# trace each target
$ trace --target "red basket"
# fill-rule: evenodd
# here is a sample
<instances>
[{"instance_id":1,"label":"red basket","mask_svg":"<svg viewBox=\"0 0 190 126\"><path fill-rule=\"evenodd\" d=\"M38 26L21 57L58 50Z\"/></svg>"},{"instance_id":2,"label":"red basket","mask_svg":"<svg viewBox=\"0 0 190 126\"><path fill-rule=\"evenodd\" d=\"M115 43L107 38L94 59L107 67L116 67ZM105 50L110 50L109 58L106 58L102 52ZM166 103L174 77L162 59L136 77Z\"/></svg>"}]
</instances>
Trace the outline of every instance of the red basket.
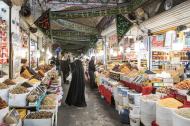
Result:
<instances>
[{"instance_id":1,"label":"red basket","mask_svg":"<svg viewBox=\"0 0 190 126\"><path fill-rule=\"evenodd\" d=\"M142 92L140 92L144 95L147 95L152 93L153 89L153 87L151 86L144 86L146 87L142 87Z\"/></svg>"},{"instance_id":2,"label":"red basket","mask_svg":"<svg viewBox=\"0 0 190 126\"><path fill-rule=\"evenodd\" d=\"M142 95L147 95L152 93L153 89L153 87L151 86L144 86L136 84L135 91L139 93L142 93Z\"/></svg>"}]
</instances>

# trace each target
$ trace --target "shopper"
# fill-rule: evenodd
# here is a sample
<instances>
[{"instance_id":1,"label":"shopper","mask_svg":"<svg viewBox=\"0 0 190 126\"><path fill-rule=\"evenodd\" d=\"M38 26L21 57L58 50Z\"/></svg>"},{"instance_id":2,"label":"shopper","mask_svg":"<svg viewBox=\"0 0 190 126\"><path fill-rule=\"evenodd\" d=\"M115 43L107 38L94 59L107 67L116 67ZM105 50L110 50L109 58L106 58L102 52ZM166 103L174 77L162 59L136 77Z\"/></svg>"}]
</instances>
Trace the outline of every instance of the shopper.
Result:
<instances>
[{"instance_id":1,"label":"shopper","mask_svg":"<svg viewBox=\"0 0 190 126\"><path fill-rule=\"evenodd\" d=\"M71 65L72 71L72 78L68 94L65 102L70 106L71 105L73 105L79 107L86 107L87 105L86 106L85 95L85 85L84 74L84 70L81 60L77 60Z\"/></svg>"},{"instance_id":2,"label":"shopper","mask_svg":"<svg viewBox=\"0 0 190 126\"><path fill-rule=\"evenodd\" d=\"M95 58L96 57L92 56L90 61L89 64L88 70L89 72L90 82L90 86L91 88L95 88L96 87L95 78L95 74L94 73L96 69L95 68L95 62L94 64L95 60Z\"/></svg>"},{"instance_id":3,"label":"shopper","mask_svg":"<svg viewBox=\"0 0 190 126\"><path fill-rule=\"evenodd\" d=\"M63 58L61 61L61 68L62 76L63 84L68 84L67 80L66 79L69 75L70 70L69 65L69 61L67 59Z\"/></svg>"}]
</instances>

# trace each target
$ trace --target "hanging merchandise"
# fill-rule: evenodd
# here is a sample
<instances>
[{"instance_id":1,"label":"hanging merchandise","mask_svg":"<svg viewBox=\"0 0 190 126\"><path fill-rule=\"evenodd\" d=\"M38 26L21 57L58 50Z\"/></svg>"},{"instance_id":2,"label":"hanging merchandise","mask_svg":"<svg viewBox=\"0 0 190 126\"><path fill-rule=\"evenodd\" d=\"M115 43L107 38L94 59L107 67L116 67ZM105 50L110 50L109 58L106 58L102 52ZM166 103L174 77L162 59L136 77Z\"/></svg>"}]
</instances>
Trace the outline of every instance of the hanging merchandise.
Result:
<instances>
[{"instance_id":1,"label":"hanging merchandise","mask_svg":"<svg viewBox=\"0 0 190 126\"><path fill-rule=\"evenodd\" d=\"M128 19L121 15L117 15L116 19L117 21L116 20L117 24L116 23L117 27L117 32L118 42L120 42L120 41L126 33L130 28L132 25L132 24Z\"/></svg>"}]
</instances>

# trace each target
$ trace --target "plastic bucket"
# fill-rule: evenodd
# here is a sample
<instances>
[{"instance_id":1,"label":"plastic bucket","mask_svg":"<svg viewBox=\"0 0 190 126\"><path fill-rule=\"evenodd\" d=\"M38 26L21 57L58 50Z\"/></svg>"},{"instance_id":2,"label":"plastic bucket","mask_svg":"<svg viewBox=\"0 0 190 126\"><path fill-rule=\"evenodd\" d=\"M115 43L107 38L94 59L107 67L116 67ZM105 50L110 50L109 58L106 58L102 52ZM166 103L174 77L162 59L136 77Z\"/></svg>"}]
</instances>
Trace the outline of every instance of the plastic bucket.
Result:
<instances>
[{"instance_id":1,"label":"plastic bucket","mask_svg":"<svg viewBox=\"0 0 190 126\"><path fill-rule=\"evenodd\" d=\"M128 100L129 104L137 106L140 106L140 97L143 95L141 93L129 92L128 93Z\"/></svg>"},{"instance_id":2,"label":"plastic bucket","mask_svg":"<svg viewBox=\"0 0 190 126\"><path fill-rule=\"evenodd\" d=\"M157 102L156 107L156 121L159 126L173 126L172 120L173 112L173 111L177 109L164 107L160 106Z\"/></svg>"},{"instance_id":3,"label":"plastic bucket","mask_svg":"<svg viewBox=\"0 0 190 126\"><path fill-rule=\"evenodd\" d=\"M173 111L173 126L190 126L190 119L189 119L177 114L176 111ZM190 108L181 108L185 110L187 109L190 110Z\"/></svg>"}]
</instances>

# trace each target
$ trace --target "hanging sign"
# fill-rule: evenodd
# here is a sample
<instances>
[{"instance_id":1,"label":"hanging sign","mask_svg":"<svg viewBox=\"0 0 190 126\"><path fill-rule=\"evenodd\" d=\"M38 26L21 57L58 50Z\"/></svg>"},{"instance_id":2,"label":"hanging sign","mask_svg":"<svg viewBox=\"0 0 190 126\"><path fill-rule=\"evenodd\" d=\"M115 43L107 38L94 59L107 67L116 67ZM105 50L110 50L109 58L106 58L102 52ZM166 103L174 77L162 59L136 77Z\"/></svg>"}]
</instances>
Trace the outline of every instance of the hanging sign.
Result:
<instances>
[{"instance_id":1,"label":"hanging sign","mask_svg":"<svg viewBox=\"0 0 190 126\"><path fill-rule=\"evenodd\" d=\"M156 36L152 36L152 47L163 47L164 45L164 35L154 35Z\"/></svg>"},{"instance_id":2,"label":"hanging sign","mask_svg":"<svg viewBox=\"0 0 190 126\"><path fill-rule=\"evenodd\" d=\"M89 34L87 33L74 31L70 31L66 30L67 31L59 30L52 30L52 35L54 36L58 36L62 37L67 36L73 36L71 37L76 36L89 36Z\"/></svg>"},{"instance_id":3,"label":"hanging sign","mask_svg":"<svg viewBox=\"0 0 190 126\"><path fill-rule=\"evenodd\" d=\"M96 28L91 27L83 25L69 21L60 19L56 20L56 22L62 25L63 25L64 28L76 31L81 32L92 34L98 34L98 32Z\"/></svg>"},{"instance_id":4,"label":"hanging sign","mask_svg":"<svg viewBox=\"0 0 190 126\"><path fill-rule=\"evenodd\" d=\"M127 30L128 32L130 28L133 24L127 19L123 16L121 15L117 15L116 20L117 32L118 42L120 42L123 37L127 32Z\"/></svg>"},{"instance_id":5,"label":"hanging sign","mask_svg":"<svg viewBox=\"0 0 190 126\"><path fill-rule=\"evenodd\" d=\"M66 41L90 41L90 37L88 36L83 36L79 37L81 36L76 36L72 37L72 36L63 37L53 36L54 39L60 39Z\"/></svg>"},{"instance_id":6,"label":"hanging sign","mask_svg":"<svg viewBox=\"0 0 190 126\"><path fill-rule=\"evenodd\" d=\"M40 28L45 34L50 35L50 9L48 10L41 15L34 23L34 24Z\"/></svg>"},{"instance_id":7,"label":"hanging sign","mask_svg":"<svg viewBox=\"0 0 190 126\"><path fill-rule=\"evenodd\" d=\"M135 9L136 9L143 4L149 0L131 0L131 1L127 3L129 4L121 5L123 4L113 7L105 7L93 8L80 10L72 11L52 11L51 14L51 18L54 19L64 19L81 18L97 17L99 16L108 16L121 14L125 14L130 12L134 10Z\"/></svg>"}]
</instances>

